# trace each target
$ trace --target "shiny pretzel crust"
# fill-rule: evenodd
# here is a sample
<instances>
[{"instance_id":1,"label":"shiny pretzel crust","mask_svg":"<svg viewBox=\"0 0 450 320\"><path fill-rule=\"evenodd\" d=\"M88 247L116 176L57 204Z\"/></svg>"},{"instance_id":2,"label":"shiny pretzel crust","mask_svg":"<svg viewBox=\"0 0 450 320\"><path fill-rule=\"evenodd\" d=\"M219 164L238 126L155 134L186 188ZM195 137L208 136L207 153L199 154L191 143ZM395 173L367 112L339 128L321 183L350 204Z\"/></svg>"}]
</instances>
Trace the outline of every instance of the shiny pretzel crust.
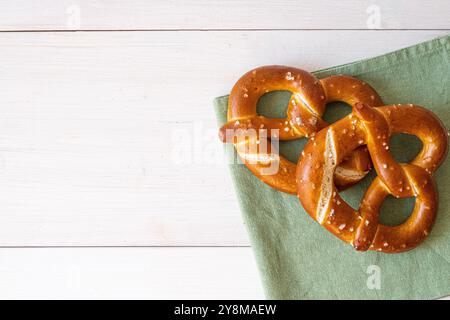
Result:
<instances>
[{"instance_id":1,"label":"shiny pretzel crust","mask_svg":"<svg viewBox=\"0 0 450 320\"><path fill-rule=\"evenodd\" d=\"M361 103L357 103L352 114L322 130L316 135L315 144L308 142L304 150L304 155L299 161L297 167L297 178L298 196L303 206L310 216L341 240L351 244L358 250L374 250L389 253L398 253L415 248L427 237L431 230L436 217L438 201L438 195L432 174L444 160L447 154L448 138L447 132L441 121L429 110L411 104L405 105L394 105L371 108ZM333 179L334 168L348 155L363 144L367 144L374 167L378 175L367 191L357 211L350 207L339 195ZM392 227L383 225L378 222L380 208L385 197L390 194L398 198L416 197L416 204L410 217L401 225ZM389 138L396 133L406 133L415 135L423 142L423 149L410 164L398 164L389 152Z\"/></svg>"},{"instance_id":2,"label":"shiny pretzel crust","mask_svg":"<svg viewBox=\"0 0 450 320\"><path fill-rule=\"evenodd\" d=\"M228 122L221 129L219 135L222 141L227 142L233 141L237 152L249 170L265 183L278 190L292 194L297 194L297 186L295 173L296 165L278 154L269 140L267 151L262 151L254 144L259 144L264 137L250 137L238 143L233 135L236 130L244 131L252 128L258 133L260 129L266 129L269 137L272 133L281 140L290 140L307 137L314 143L315 133L328 125L322 118L327 102L340 101L353 105L357 102L363 102L371 106L381 106L383 102L374 89L362 81L352 77L342 75L329 77L319 80L310 73L300 69L283 66L265 66L250 71L241 77L232 89L229 99L228 112ZM350 155L340 164L335 173L335 182L341 189L357 182L365 176L370 168L370 161L366 147L362 146ZM292 92L285 118L267 118L257 114L257 103L260 97L266 93L274 90L288 90ZM267 168L274 165L279 168L275 174L267 174ZM254 153L248 150L259 150Z\"/></svg>"}]
</instances>

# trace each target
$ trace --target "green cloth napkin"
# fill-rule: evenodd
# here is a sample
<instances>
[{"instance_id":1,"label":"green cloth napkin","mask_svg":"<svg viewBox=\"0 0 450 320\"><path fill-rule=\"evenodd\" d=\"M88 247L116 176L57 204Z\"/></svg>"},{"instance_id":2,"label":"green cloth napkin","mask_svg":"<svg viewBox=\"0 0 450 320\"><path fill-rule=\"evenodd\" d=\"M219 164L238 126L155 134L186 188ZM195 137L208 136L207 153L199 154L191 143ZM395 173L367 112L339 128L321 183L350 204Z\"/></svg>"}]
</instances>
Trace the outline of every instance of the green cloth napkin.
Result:
<instances>
[{"instance_id":1,"label":"green cloth napkin","mask_svg":"<svg viewBox=\"0 0 450 320\"><path fill-rule=\"evenodd\" d=\"M425 242L412 251L393 255L376 252L357 252L349 245L336 238L316 222L303 210L297 197L276 191L259 180L242 164L230 164L231 172L239 202L257 261L267 297L271 299L424 299L437 298L450 294L450 161L446 160L434 175L438 186L440 199L438 216L433 230ZM367 82L376 89L386 104L403 103L412 103L431 109L450 129L450 35L377 57L315 72L316 77L322 78L334 74L344 74L354 76ZM381 219L383 223L393 225L401 223L410 215L415 199L399 199L388 198L383 205ZM261 98L258 104L258 113L272 117L284 117L290 93L280 91L267 94ZM421 148L421 143L415 136L397 135L392 138L390 150L399 162L411 161ZM355 208L374 176L373 172L363 181L342 193L343 198ZM302 139L289 142L280 142L280 152L295 163L306 141ZM324 117L328 121L335 121L351 111L349 106L336 102L328 107ZM225 124L228 96L215 98L214 103L219 125ZM297 64L301 69L301 58Z\"/></svg>"}]
</instances>

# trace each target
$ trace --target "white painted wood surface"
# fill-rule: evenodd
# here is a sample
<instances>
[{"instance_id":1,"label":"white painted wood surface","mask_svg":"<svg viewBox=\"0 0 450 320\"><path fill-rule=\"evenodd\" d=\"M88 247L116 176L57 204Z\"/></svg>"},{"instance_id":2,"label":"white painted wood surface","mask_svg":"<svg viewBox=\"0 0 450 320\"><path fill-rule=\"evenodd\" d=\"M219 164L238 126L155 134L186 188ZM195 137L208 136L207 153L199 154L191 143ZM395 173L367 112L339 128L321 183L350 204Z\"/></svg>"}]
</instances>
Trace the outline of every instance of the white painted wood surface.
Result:
<instances>
[{"instance_id":1,"label":"white painted wood surface","mask_svg":"<svg viewBox=\"0 0 450 320\"><path fill-rule=\"evenodd\" d=\"M286 64L314 70L380 54L446 34L450 28L448 17L450 3L445 0L424 3L420 1L260 1L149 1L139 0L119 1L18 0L0 2L0 247L33 246L184 246L179 248L0 248L0 298L262 298L263 294L250 248L194 248L185 246L248 246L248 241L225 164L218 158L211 162L211 154L220 156L221 146L217 140L212 98L227 93L236 79L248 69L265 64ZM69 30L105 30L101 32L63 32ZM366 28L399 29L375 31Z\"/></svg>"},{"instance_id":2,"label":"white painted wood surface","mask_svg":"<svg viewBox=\"0 0 450 320\"><path fill-rule=\"evenodd\" d=\"M211 159L211 155L221 154L222 146L218 140L212 101L215 96L226 94L239 76L250 68L266 64L286 64L313 70L383 53L442 35L444 31L281 31L241 32L131 32L67 33L0 33L0 85L2 89L0 111L0 244L6 246L35 246L74 245L82 246L223 245L248 245L248 238L243 227L227 169L222 157Z\"/></svg>"},{"instance_id":3,"label":"white painted wood surface","mask_svg":"<svg viewBox=\"0 0 450 320\"><path fill-rule=\"evenodd\" d=\"M107 1L91 0L42 0L36 1L22 0L0 1L0 30L115 30L158 29L171 30L190 29L194 30L205 29L362 29L368 28L395 29L450 29L450 22L447 15L450 10L450 2L446 0L423 1L419 0L343 0L336 1L322 0L275 0L263 1L257 0L235 1L211 0L111 0ZM380 24L374 24L370 16L380 16Z\"/></svg>"},{"instance_id":4,"label":"white painted wood surface","mask_svg":"<svg viewBox=\"0 0 450 320\"><path fill-rule=\"evenodd\" d=\"M0 299L264 299L251 248L106 248L36 249L0 249Z\"/></svg>"}]
</instances>

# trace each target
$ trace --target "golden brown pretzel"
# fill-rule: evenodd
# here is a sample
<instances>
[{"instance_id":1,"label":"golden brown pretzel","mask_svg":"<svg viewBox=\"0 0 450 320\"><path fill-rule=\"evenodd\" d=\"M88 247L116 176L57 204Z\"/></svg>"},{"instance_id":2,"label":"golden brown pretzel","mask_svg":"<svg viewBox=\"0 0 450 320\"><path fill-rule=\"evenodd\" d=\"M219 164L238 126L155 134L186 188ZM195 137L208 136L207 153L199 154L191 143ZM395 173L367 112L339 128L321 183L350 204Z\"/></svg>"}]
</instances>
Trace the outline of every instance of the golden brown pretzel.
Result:
<instances>
[{"instance_id":1,"label":"golden brown pretzel","mask_svg":"<svg viewBox=\"0 0 450 320\"><path fill-rule=\"evenodd\" d=\"M328 102L340 101L353 105L357 102L363 102L372 106L379 106L383 104L381 99L373 89L362 81L348 76L333 76L320 80L308 72L296 68L281 66L265 66L253 70L242 76L234 86L229 97L228 110L228 122L220 129L220 137L222 141L227 142L233 141L237 152L248 168L260 179L269 185L281 191L293 194L297 192L295 175L296 165L278 154L275 146L267 142L267 136L286 140L296 139L307 136L314 140L314 134L328 125L321 117ZM365 146L361 148L348 156L335 173L336 183L342 187L355 183L364 177L370 167L370 161ZM257 114L257 103L260 97L266 93L274 90L288 90L293 93L289 101L286 118L268 118ZM236 137L240 133L248 137L238 142ZM267 146L266 150L258 146L261 141ZM276 167L278 170L268 172L268 167ZM249 136L248 132L253 130L254 134Z\"/></svg>"},{"instance_id":2,"label":"golden brown pretzel","mask_svg":"<svg viewBox=\"0 0 450 320\"><path fill-rule=\"evenodd\" d=\"M319 132L316 136L316 146L309 141L304 149L304 156L299 160L297 168L298 196L303 206L310 216L343 241L351 244L358 250L374 250L390 253L396 253L412 249L421 243L428 235L435 220L437 209L437 191L431 175L444 160L447 152L448 139L446 130L440 120L431 112L421 107L412 105L394 105L372 108L358 102L355 107L353 113ZM375 169L378 175L365 194L358 211L351 208L339 195L333 181L333 172L344 157L363 144L367 144ZM384 199L389 194L399 198L416 197L415 207L411 216L403 224L393 227L379 224L378 220L380 208ZM389 138L396 133L406 133L415 135L423 142L423 149L410 164L398 164L389 153Z\"/></svg>"}]
</instances>

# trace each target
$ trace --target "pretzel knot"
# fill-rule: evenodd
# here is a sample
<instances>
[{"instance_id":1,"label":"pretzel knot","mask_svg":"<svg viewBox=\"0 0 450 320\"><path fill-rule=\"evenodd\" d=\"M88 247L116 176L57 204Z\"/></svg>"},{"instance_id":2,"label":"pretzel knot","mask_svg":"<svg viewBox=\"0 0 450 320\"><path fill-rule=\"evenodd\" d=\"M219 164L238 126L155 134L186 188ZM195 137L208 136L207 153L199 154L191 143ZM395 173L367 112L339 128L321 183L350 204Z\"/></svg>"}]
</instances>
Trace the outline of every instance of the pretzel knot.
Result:
<instances>
[{"instance_id":1,"label":"pretzel knot","mask_svg":"<svg viewBox=\"0 0 450 320\"><path fill-rule=\"evenodd\" d=\"M438 196L432 174L444 160L447 152L448 139L446 130L440 120L431 112L421 107L413 105L394 105L372 108L358 102L350 115L331 125L317 134L315 147L310 141L305 147L304 153L297 165L297 178L298 196L303 206L310 216L340 239L353 245L356 250L374 250L390 253L397 253L412 249L421 243L430 232L436 217ZM377 176L368 189L364 196L358 211L354 210L339 196L334 182L333 173L339 163L354 150L365 144L367 145ZM378 222L380 208L385 198L389 194L399 198L416 197L415 206L411 215L404 223L397 226L386 226ZM396 133L405 133L417 136L423 143L423 149L410 164L398 164L389 152L389 138Z\"/></svg>"},{"instance_id":2,"label":"pretzel knot","mask_svg":"<svg viewBox=\"0 0 450 320\"><path fill-rule=\"evenodd\" d=\"M284 66L267 66L255 69L242 76L234 86L229 97L228 114L228 121L220 130L220 137L223 142L232 142L238 154L248 168L260 179L269 185L281 191L293 194L297 194L297 188L295 172L296 165L278 154L277 146L273 142L277 140L291 140L309 136L314 145L315 133L328 125L322 118L327 103L335 101L341 101L353 106L356 102L363 102L374 107L382 105L382 101L374 89L362 81L348 76L331 76L320 81L311 74L303 70ZM357 182L366 175L370 167L370 161L366 147L362 146L350 153L346 157L335 170L335 182L340 187L345 187ZM257 114L257 103L260 97L266 93L274 90L288 90L292 92L285 118L268 118Z\"/></svg>"}]
</instances>

